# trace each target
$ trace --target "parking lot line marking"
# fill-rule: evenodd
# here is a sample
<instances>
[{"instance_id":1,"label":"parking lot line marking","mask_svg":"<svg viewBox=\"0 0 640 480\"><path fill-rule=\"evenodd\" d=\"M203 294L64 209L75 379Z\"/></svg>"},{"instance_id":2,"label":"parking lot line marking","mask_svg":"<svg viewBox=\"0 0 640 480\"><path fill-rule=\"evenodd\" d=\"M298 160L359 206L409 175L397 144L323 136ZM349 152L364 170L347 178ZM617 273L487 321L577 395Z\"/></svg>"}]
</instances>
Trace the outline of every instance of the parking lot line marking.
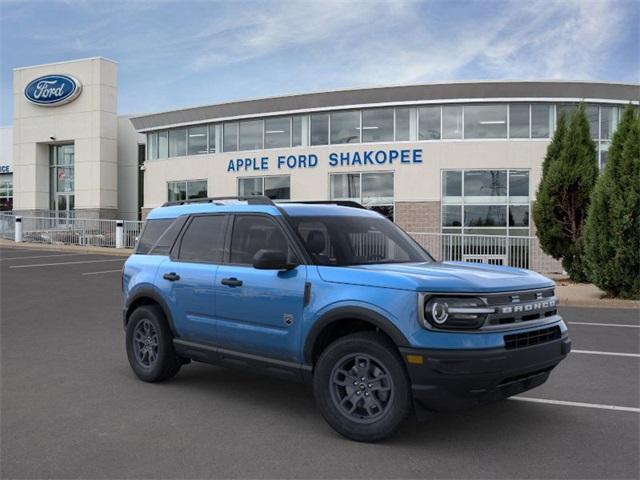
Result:
<instances>
[{"instance_id":1,"label":"parking lot line marking","mask_svg":"<svg viewBox=\"0 0 640 480\"><path fill-rule=\"evenodd\" d=\"M640 325L615 324L600 323L590 322L571 322L571 321L566 323L576 325L587 325L596 326L617 327L636 328L640 328Z\"/></svg>"},{"instance_id":2,"label":"parking lot line marking","mask_svg":"<svg viewBox=\"0 0 640 480\"><path fill-rule=\"evenodd\" d=\"M88 255L85 253L70 253L66 254L58 254L44 255L28 256L14 257L4 258L0 258L0 261L11 260L30 259L39 258L56 257L71 256L75 256Z\"/></svg>"},{"instance_id":3,"label":"parking lot line marking","mask_svg":"<svg viewBox=\"0 0 640 480\"><path fill-rule=\"evenodd\" d=\"M598 355L612 356L633 357L640 358L640 354L634 353L611 352L598 351L578 350L573 350L572 348L571 353L587 354Z\"/></svg>"},{"instance_id":4,"label":"parking lot line marking","mask_svg":"<svg viewBox=\"0 0 640 480\"><path fill-rule=\"evenodd\" d=\"M30 268L50 266L68 265L77 264L97 263L106 262L113 262L118 261L123 262L127 259L121 258L116 259L96 260L76 261L68 262L52 263L42 264L26 265L22 265L10 266L9 269L26 268Z\"/></svg>"},{"instance_id":5,"label":"parking lot line marking","mask_svg":"<svg viewBox=\"0 0 640 480\"><path fill-rule=\"evenodd\" d=\"M587 408L601 409L619 411L626 411L640 414L640 408L610 405L586 403L580 402L565 401L526 397L510 397L513 400L536 403L567 406L571 406Z\"/></svg>"},{"instance_id":6,"label":"parking lot line marking","mask_svg":"<svg viewBox=\"0 0 640 480\"><path fill-rule=\"evenodd\" d=\"M87 272L81 274L83 275L92 275L109 273L122 272L122 268L117 270L98 271L96 272Z\"/></svg>"}]
</instances>

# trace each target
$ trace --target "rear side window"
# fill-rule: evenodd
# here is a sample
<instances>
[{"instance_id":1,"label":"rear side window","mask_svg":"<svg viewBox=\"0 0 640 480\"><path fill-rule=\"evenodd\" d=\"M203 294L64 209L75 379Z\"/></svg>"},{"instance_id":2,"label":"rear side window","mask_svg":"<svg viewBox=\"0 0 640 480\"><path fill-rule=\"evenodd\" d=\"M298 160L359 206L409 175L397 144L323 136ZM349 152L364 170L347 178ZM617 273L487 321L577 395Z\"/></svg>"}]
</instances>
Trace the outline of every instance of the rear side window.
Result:
<instances>
[{"instance_id":1,"label":"rear side window","mask_svg":"<svg viewBox=\"0 0 640 480\"><path fill-rule=\"evenodd\" d=\"M176 219L164 232L152 247L149 252L150 255L169 255L171 249L183 226L187 218L185 215Z\"/></svg>"},{"instance_id":2,"label":"rear side window","mask_svg":"<svg viewBox=\"0 0 640 480\"><path fill-rule=\"evenodd\" d=\"M230 263L251 265L255 254L262 249L266 249L282 251L286 253L291 262L295 257L289 246L287 240L280 226L271 219L263 216L244 215L240 215L235 217L231 241Z\"/></svg>"},{"instance_id":3,"label":"rear side window","mask_svg":"<svg viewBox=\"0 0 640 480\"><path fill-rule=\"evenodd\" d=\"M225 230L227 220L227 216L223 215L194 216L186 228L186 230L182 238L179 253L179 260L195 262L210 263L221 263L223 257Z\"/></svg>"},{"instance_id":4,"label":"rear side window","mask_svg":"<svg viewBox=\"0 0 640 480\"><path fill-rule=\"evenodd\" d=\"M138 242L135 253L138 254L148 254L151 249L161 236L174 221L174 219L153 219L147 221Z\"/></svg>"}]
</instances>

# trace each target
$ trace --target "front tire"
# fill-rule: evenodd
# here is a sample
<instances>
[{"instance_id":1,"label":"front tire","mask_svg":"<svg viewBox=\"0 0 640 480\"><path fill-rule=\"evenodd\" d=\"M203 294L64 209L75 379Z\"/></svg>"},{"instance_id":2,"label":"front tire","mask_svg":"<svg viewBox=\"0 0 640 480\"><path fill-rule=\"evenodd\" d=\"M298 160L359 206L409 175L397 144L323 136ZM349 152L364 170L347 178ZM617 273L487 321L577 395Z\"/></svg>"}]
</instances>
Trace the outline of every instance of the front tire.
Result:
<instances>
[{"instance_id":1,"label":"front tire","mask_svg":"<svg viewBox=\"0 0 640 480\"><path fill-rule=\"evenodd\" d=\"M343 436L356 441L371 442L379 441L392 435L401 425L411 411L411 400L410 383L404 366L395 346L386 338L376 332L360 332L340 338L326 348L319 358L315 368L313 383L316 401L323 416L330 426Z\"/></svg>"},{"instance_id":2,"label":"front tire","mask_svg":"<svg viewBox=\"0 0 640 480\"><path fill-rule=\"evenodd\" d=\"M131 367L138 378L146 382L157 382L169 379L177 374L180 369L181 364L173 348L173 337L166 321L163 311L157 305L144 305L136 309L131 315L127 324L126 337L126 346L127 356Z\"/></svg>"}]
</instances>

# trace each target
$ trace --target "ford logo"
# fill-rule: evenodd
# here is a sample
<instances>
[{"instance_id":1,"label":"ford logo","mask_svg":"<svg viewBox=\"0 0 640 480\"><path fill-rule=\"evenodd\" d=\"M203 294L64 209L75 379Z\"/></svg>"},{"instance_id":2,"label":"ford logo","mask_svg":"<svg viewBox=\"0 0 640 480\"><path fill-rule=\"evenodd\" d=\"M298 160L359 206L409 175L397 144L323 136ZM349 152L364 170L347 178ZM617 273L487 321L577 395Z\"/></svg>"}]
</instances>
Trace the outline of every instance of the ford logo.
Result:
<instances>
[{"instance_id":1,"label":"ford logo","mask_svg":"<svg viewBox=\"0 0 640 480\"><path fill-rule=\"evenodd\" d=\"M24 93L27 100L34 104L44 106L56 106L68 103L74 100L80 94L82 87L81 83L74 77L67 75L47 75L32 80L26 87Z\"/></svg>"}]
</instances>

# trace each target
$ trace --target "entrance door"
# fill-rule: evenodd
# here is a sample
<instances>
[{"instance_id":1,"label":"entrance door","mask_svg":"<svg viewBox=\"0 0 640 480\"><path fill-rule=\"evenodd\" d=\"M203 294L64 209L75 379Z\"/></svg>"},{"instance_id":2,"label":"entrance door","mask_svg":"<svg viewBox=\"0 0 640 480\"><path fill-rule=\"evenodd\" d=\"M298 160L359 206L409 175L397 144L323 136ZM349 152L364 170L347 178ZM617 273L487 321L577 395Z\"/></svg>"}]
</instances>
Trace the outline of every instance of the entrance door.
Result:
<instances>
[{"instance_id":1,"label":"entrance door","mask_svg":"<svg viewBox=\"0 0 640 480\"><path fill-rule=\"evenodd\" d=\"M290 361L297 361L304 304L304 292L306 277L306 265L301 265L287 271L255 269L252 265L253 256L261 249L278 250L285 252L291 261L296 259L281 225L271 217L262 215L235 215L230 244L229 261L218 268L216 279L216 313L220 346L224 348Z\"/></svg>"},{"instance_id":2,"label":"entrance door","mask_svg":"<svg viewBox=\"0 0 640 480\"><path fill-rule=\"evenodd\" d=\"M50 148L50 191L51 195L50 208L55 213L55 217L63 222L73 217L75 199L74 190L75 170L74 166L75 160L75 149L74 144L68 144L66 145L52 145Z\"/></svg>"}]
</instances>

